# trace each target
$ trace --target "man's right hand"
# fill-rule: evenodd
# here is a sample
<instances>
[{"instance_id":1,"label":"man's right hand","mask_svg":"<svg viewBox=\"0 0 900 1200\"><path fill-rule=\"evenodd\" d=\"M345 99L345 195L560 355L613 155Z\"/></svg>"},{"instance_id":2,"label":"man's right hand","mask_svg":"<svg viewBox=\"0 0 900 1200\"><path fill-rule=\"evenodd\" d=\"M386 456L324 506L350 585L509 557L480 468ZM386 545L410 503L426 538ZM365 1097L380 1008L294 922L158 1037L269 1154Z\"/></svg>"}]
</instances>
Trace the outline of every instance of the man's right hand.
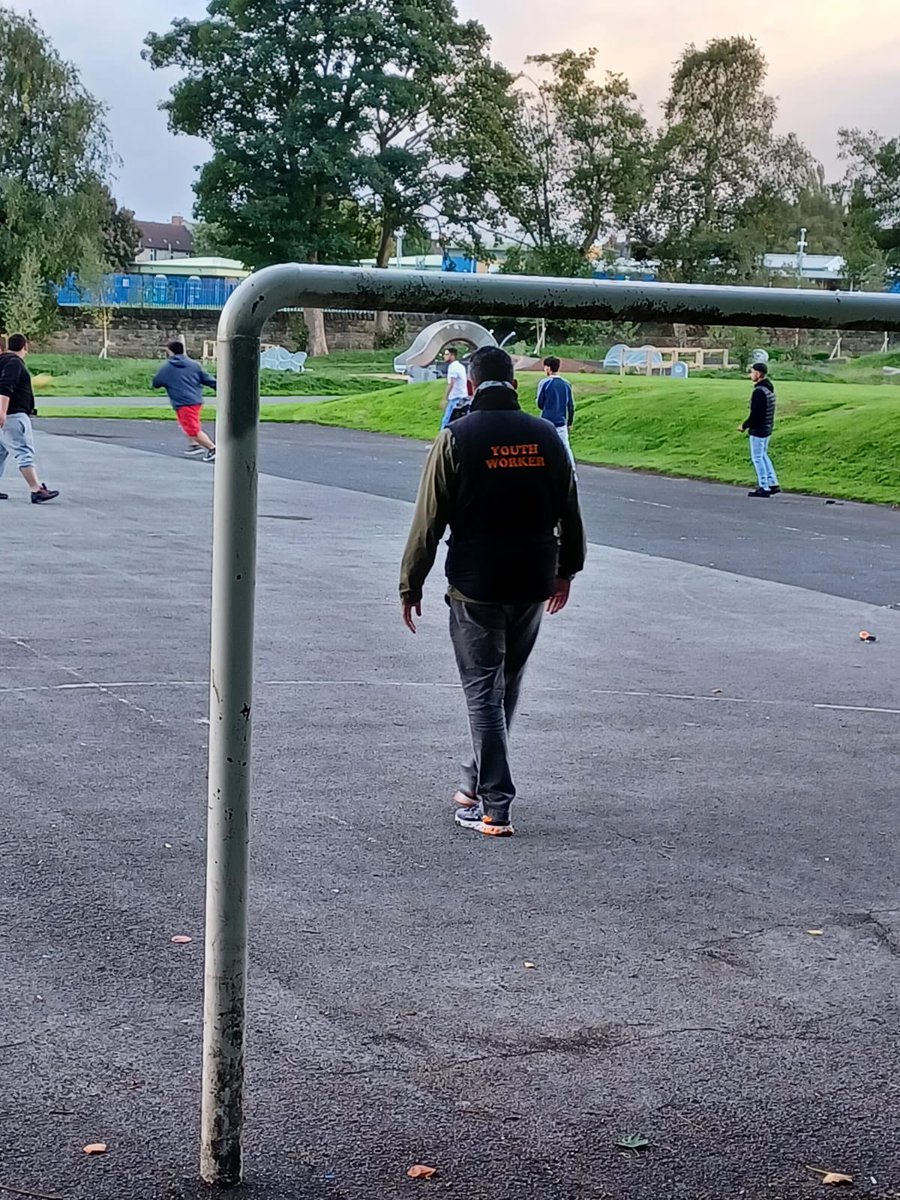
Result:
<instances>
[{"instance_id":1,"label":"man's right hand","mask_svg":"<svg viewBox=\"0 0 900 1200\"><path fill-rule=\"evenodd\" d=\"M402 615L403 622L410 631L415 634L417 629L413 614L421 618L421 600L415 601L405 599L401 601Z\"/></svg>"},{"instance_id":2,"label":"man's right hand","mask_svg":"<svg viewBox=\"0 0 900 1200\"><path fill-rule=\"evenodd\" d=\"M7 414L0 410L0 430L5 426Z\"/></svg>"}]
</instances>

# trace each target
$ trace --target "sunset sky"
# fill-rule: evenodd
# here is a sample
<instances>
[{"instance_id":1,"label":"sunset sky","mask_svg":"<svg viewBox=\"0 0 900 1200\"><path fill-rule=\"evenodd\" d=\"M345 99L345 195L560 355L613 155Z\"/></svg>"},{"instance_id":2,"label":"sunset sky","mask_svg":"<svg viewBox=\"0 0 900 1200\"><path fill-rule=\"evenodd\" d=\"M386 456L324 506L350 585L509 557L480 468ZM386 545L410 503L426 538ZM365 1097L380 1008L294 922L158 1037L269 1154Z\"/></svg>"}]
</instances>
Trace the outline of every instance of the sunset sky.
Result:
<instances>
[{"instance_id":1,"label":"sunset sky","mask_svg":"<svg viewBox=\"0 0 900 1200\"><path fill-rule=\"evenodd\" d=\"M900 0L626 0L553 0L457 0L462 16L480 18L493 37L495 55L516 70L528 54L597 46L600 68L625 72L651 120L656 119L672 64L686 43L734 33L758 38L770 63L769 90L779 98L781 128L795 130L835 178L840 172L835 153L836 130L842 125L873 127L888 136L900 135ZM152 72L140 59L141 43L148 30L164 31L175 16L198 18L206 11L202 0L2 0L17 11L31 11L64 56L79 65L85 85L107 104L116 149L123 161L118 178L118 197L145 219L167 219L172 213L191 214L194 167L206 153L203 143L171 136L157 107L168 87L164 74Z\"/></svg>"}]
</instances>

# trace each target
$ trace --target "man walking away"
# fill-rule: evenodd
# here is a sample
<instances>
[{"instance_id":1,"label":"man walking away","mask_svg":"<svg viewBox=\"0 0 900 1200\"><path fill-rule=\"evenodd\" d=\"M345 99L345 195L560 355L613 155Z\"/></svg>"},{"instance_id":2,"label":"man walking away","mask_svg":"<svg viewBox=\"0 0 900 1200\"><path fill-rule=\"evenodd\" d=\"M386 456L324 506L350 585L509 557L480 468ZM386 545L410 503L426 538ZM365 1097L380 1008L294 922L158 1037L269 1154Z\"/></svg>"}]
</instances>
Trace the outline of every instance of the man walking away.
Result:
<instances>
[{"instance_id":1,"label":"man walking away","mask_svg":"<svg viewBox=\"0 0 900 1200\"><path fill-rule=\"evenodd\" d=\"M444 351L444 361L448 364L447 379L447 390L445 398L445 409L440 428L444 429L452 421L465 414L468 410L469 400L467 374L465 366L458 359L458 352L455 348L451 347Z\"/></svg>"},{"instance_id":2,"label":"man walking away","mask_svg":"<svg viewBox=\"0 0 900 1200\"><path fill-rule=\"evenodd\" d=\"M7 352L0 354L0 476L2 476L8 456L12 454L31 493L31 501L35 504L45 503L59 496L59 491L50 489L40 481L35 468L35 455L32 418L36 413L31 378L24 361L29 349L26 335L16 333L9 336ZM0 500L8 500L8 494L0 492Z\"/></svg>"},{"instance_id":3,"label":"man walking away","mask_svg":"<svg viewBox=\"0 0 900 1200\"><path fill-rule=\"evenodd\" d=\"M552 355L542 359L546 378L540 382L537 393L537 405L543 417L554 425L566 449L574 470L575 462L570 443L570 431L574 421L574 399L571 386L567 380L559 375L560 359Z\"/></svg>"},{"instance_id":4,"label":"man walking away","mask_svg":"<svg viewBox=\"0 0 900 1200\"><path fill-rule=\"evenodd\" d=\"M216 380L205 372L200 364L186 356L184 344L180 341L174 340L167 344L168 359L155 376L151 385L153 389L165 389L178 421L190 443L189 449L185 451L185 456L192 457L205 453L204 462L215 462L215 445L201 428L201 413L203 401L203 386L216 390Z\"/></svg>"},{"instance_id":5,"label":"man walking away","mask_svg":"<svg viewBox=\"0 0 900 1200\"><path fill-rule=\"evenodd\" d=\"M509 768L508 733L517 704L525 666L537 638L544 608L553 615L566 607L572 577L584 567L585 539L573 470L561 442L548 422L520 411L511 357L498 347L484 347L469 362L474 391L471 414L440 432L424 468L402 565L400 587L403 621L414 634L421 611L422 590L447 525L451 532L446 566L451 636L468 710L474 753L456 797L456 824L493 836L511 836L510 808L516 793Z\"/></svg>"},{"instance_id":6,"label":"man walking away","mask_svg":"<svg viewBox=\"0 0 900 1200\"><path fill-rule=\"evenodd\" d=\"M781 489L772 463L767 451L774 426L776 399L774 387L768 376L768 369L766 363L758 362L751 367L750 376L754 386L751 396L750 413L738 430L749 433L750 457L758 478L758 487L747 494L754 498L768 498L779 493Z\"/></svg>"}]
</instances>

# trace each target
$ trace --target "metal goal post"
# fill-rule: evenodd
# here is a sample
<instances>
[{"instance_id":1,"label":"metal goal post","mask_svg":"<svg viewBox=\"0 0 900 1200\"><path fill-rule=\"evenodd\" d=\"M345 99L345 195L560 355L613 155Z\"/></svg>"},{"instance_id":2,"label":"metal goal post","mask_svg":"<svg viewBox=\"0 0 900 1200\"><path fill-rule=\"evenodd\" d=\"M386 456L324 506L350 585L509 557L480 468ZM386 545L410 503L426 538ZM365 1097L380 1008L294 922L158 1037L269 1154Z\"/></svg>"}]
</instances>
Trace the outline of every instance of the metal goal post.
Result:
<instances>
[{"instance_id":1,"label":"metal goal post","mask_svg":"<svg viewBox=\"0 0 900 1200\"><path fill-rule=\"evenodd\" d=\"M900 295L802 290L414 272L288 264L267 268L246 279L227 300L218 327L217 458L214 491L214 507L204 1011L201 1135L201 1174L205 1181L231 1187L241 1181L248 923L247 913L255 577L256 559L260 334L265 321L280 309L303 307L542 318L730 325L900 332Z\"/></svg>"}]
</instances>

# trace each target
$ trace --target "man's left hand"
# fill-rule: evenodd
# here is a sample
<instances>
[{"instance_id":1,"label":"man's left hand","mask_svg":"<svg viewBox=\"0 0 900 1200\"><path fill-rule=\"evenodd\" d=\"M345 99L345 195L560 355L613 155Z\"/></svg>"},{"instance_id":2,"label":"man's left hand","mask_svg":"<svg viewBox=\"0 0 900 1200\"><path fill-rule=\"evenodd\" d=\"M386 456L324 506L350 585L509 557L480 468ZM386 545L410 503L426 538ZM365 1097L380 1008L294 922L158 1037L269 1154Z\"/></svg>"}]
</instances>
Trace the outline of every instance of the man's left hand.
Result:
<instances>
[{"instance_id":1,"label":"man's left hand","mask_svg":"<svg viewBox=\"0 0 900 1200\"><path fill-rule=\"evenodd\" d=\"M744 426L740 424L737 428L739 433L744 433L745 431Z\"/></svg>"},{"instance_id":2,"label":"man's left hand","mask_svg":"<svg viewBox=\"0 0 900 1200\"><path fill-rule=\"evenodd\" d=\"M414 634L418 631L413 614L417 617L421 617L421 601L401 600L402 614L402 619L407 628Z\"/></svg>"},{"instance_id":3,"label":"man's left hand","mask_svg":"<svg viewBox=\"0 0 900 1200\"><path fill-rule=\"evenodd\" d=\"M554 592L548 602L547 607L547 611L549 615L554 615L560 612L566 605L569 599L571 584L570 579L557 578L555 582Z\"/></svg>"}]
</instances>

